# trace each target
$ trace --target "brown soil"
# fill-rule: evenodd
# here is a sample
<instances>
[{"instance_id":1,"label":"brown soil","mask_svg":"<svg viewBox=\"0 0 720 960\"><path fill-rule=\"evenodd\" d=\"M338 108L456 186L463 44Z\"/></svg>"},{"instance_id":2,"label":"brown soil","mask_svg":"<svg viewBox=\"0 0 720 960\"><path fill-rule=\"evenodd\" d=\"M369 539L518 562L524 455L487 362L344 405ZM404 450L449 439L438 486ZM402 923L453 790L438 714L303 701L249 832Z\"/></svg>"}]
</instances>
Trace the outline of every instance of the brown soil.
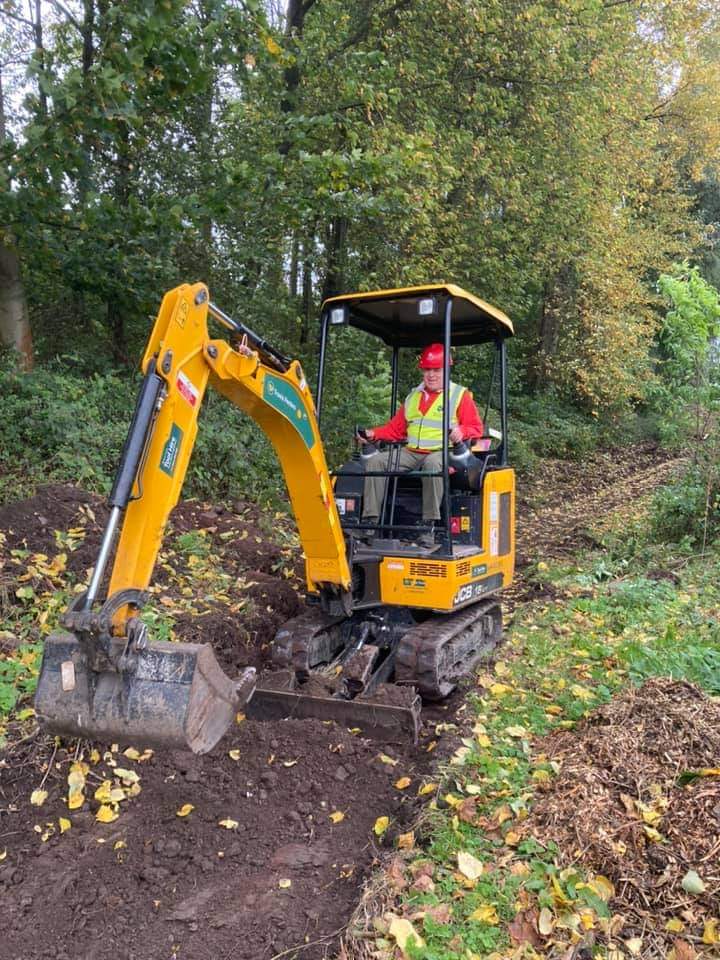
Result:
<instances>
[{"instance_id":1,"label":"brown soil","mask_svg":"<svg viewBox=\"0 0 720 960\"><path fill-rule=\"evenodd\" d=\"M163 958L194 960L268 960L279 956L309 960L333 957L379 847L371 826L380 815L393 819L385 844L411 819L416 783L434 759L453 750L453 733L435 734L435 723L447 724L462 707L462 696L456 694L448 703L426 708L420 746L372 743L335 726L310 720L261 724L245 721L205 758L156 754L143 763L109 753L94 762L87 742L55 748L53 740L38 733L23 741L9 730L10 747L0 758L0 856L0 888L4 919L0 960L140 960ZM238 503L228 510L187 502L176 509L166 543L201 529L234 583L228 600L206 597L194 612L178 611L173 630L178 639L212 641L222 666L232 674L245 665L265 666L270 642L279 624L300 611L302 584L298 550L253 505ZM99 498L56 484L41 490L33 499L0 507L0 532L5 533L3 578L13 586L28 561L17 550L55 557L62 548L55 531L80 531L66 562L70 577L82 582L95 557L106 512ZM552 496L540 507L538 487L521 491L527 507L519 531L519 553L530 561L571 550L583 540L588 512L582 469L547 464L547 490L567 484L567 502ZM604 483L620 459L609 455L596 466L597 483L619 505L640 469L640 489L668 474L665 464L653 475L653 453L628 457L617 474L627 485ZM138 773L141 793L121 803L119 819L107 825L96 821L94 791L105 778L114 779L113 764ZM81 809L69 811L65 802L70 764L76 754L90 764L86 801ZM179 597L171 575L160 565L157 582L170 606ZM42 785L49 795L41 807L30 804L31 793ZM414 781L406 793L392 785L405 774ZM177 551L164 560L177 573L183 558ZM54 588L39 571L35 590ZM60 836L59 817L70 819L72 827ZM431 755L424 750L430 737L441 742ZM186 818L175 814L186 803L195 807ZM379 760L380 752L397 759L395 767ZM218 825L220 819L238 822L230 830ZM345 815L337 824L329 818L334 811Z\"/></svg>"},{"instance_id":2,"label":"brown soil","mask_svg":"<svg viewBox=\"0 0 720 960\"><path fill-rule=\"evenodd\" d=\"M145 960L149 958L270 958L278 954L310 960L331 956L380 845L371 828L379 816L390 816L393 825L382 841L389 844L411 814L412 798L393 786L400 776L419 777L430 761L423 748L435 722L429 716L420 744L373 742L321 721L243 722L207 756L155 755L141 763L119 754L91 758L92 745L84 742L55 747L53 739L36 732L23 742L20 730L7 732L10 746L0 757L0 881L3 910L2 960L63 960ZM228 510L183 502L173 514L156 580L169 607L181 597L175 576L189 559L182 549L182 536L200 530L237 592L224 601L211 596L193 599L194 612L179 612L172 630L178 639L211 642L224 669L233 676L245 665L266 666L270 642L280 624L301 611L298 556L279 520L270 538L263 530L264 517L254 505L238 503ZM99 498L70 487L52 484L30 500L0 507L0 533L7 602L14 603L14 588L36 554L50 561L62 550L66 552L68 581L84 581L96 555L106 511ZM136 771L142 792L121 803L119 819L107 825L97 821L94 792L104 779L117 780L113 766ZM68 810L68 772L77 757L89 763L87 800L79 810ZM38 593L53 590L54 582L39 569L31 582ZM41 807L30 804L31 793L42 784L48 795ZM69 547L56 532L74 530L77 541ZM186 818L175 813L187 803L195 807ZM61 816L73 824L64 834L58 829ZM381 752L398 760L395 766L379 761ZM218 824L221 820L237 821L230 830ZM338 811L345 816L336 824L329 817Z\"/></svg>"}]
</instances>

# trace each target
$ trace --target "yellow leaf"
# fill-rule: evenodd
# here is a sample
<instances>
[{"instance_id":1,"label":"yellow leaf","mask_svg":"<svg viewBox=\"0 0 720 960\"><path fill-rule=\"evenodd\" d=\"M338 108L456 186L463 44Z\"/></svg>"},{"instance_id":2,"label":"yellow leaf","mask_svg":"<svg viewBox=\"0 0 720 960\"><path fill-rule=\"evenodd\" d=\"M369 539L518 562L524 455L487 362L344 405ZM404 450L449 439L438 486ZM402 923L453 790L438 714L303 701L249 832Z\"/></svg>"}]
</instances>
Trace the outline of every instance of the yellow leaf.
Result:
<instances>
[{"instance_id":1,"label":"yellow leaf","mask_svg":"<svg viewBox=\"0 0 720 960\"><path fill-rule=\"evenodd\" d=\"M468 919L472 921L483 922L492 925L497 925L499 922L499 917L495 905L487 904L479 907L470 914Z\"/></svg>"},{"instance_id":2,"label":"yellow leaf","mask_svg":"<svg viewBox=\"0 0 720 960\"><path fill-rule=\"evenodd\" d=\"M233 749L228 752L229 757L232 759L236 761L240 759L240 750L238 749Z\"/></svg>"},{"instance_id":3,"label":"yellow leaf","mask_svg":"<svg viewBox=\"0 0 720 960\"><path fill-rule=\"evenodd\" d=\"M685 925L680 919L676 918L672 918L667 922L665 926L665 930L669 932L680 933L685 929Z\"/></svg>"},{"instance_id":4,"label":"yellow leaf","mask_svg":"<svg viewBox=\"0 0 720 960\"><path fill-rule=\"evenodd\" d=\"M94 798L101 803L108 803L110 800L112 785L110 780L104 780L100 786L96 790L94 794Z\"/></svg>"},{"instance_id":5,"label":"yellow leaf","mask_svg":"<svg viewBox=\"0 0 720 960\"><path fill-rule=\"evenodd\" d=\"M72 825L70 819L60 817L58 821L61 835L62 834L71 828Z\"/></svg>"},{"instance_id":6,"label":"yellow leaf","mask_svg":"<svg viewBox=\"0 0 720 960\"><path fill-rule=\"evenodd\" d=\"M402 834L397 837L397 848L405 850L410 850L414 848L415 842L415 838L414 831L409 831L409 832Z\"/></svg>"},{"instance_id":7,"label":"yellow leaf","mask_svg":"<svg viewBox=\"0 0 720 960\"><path fill-rule=\"evenodd\" d=\"M709 945L715 945L720 944L720 935L718 931L718 925L720 921L713 917L705 922L703 935L702 939L704 944Z\"/></svg>"},{"instance_id":8,"label":"yellow leaf","mask_svg":"<svg viewBox=\"0 0 720 960\"><path fill-rule=\"evenodd\" d=\"M424 941L416 931L410 921L404 918L394 917L390 923L388 933L396 942L401 951L405 953L408 943L412 944L417 949L424 947Z\"/></svg>"},{"instance_id":9,"label":"yellow leaf","mask_svg":"<svg viewBox=\"0 0 720 960\"><path fill-rule=\"evenodd\" d=\"M522 839L520 834L515 831L509 830L504 837L504 842L509 846L516 846L520 841Z\"/></svg>"},{"instance_id":10,"label":"yellow leaf","mask_svg":"<svg viewBox=\"0 0 720 960\"><path fill-rule=\"evenodd\" d=\"M185 803L176 811L176 816L183 818L187 816L195 809L193 804Z\"/></svg>"},{"instance_id":11,"label":"yellow leaf","mask_svg":"<svg viewBox=\"0 0 720 960\"><path fill-rule=\"evenodd\" d=\"M478 734L477 739L478 745L484 748L489 748L492 742L490 738L485 734Z\"/></svg>"},{"instance_id":12,"label":"yellow leaf","mask_svg":"<svg viewBox=\"0 0 720 960\"><path fill-rule=\"evenodd\" d=\"M238 725L242 724L245 720L246 719L246 715L242 712L238 712L235 717L235 721L237 725Z\"/></svg>"},{"instance_id":13,"label":"yellow leaf","mask_svg":"<svg viewBox=\"0 0 720 960\"><path fill-rule=\"evenodd\" d=\"M389 826L390 821L389 817L385 816L381 816L376 819L373 829L374 833L380 838L387 830Z\"/></svg>"},{"instance_id":14,"label":"yellow leaf","mask_svg":"<svg viewBox=\"0 0 720 960\"><path fill-rule=\"evenodd\" d=\"M493 815L498 824L501 825L505 822L513 817L513 812L508 804L504 804L498 808Z\"/></svg>"},{"instance_id":15,"label":"yellow leaf","mask_svg":"<svg viewBox=\"0 0 720 960\"><path fill-rule=\"evenodd\" d=\"M286 889L291 887L292 883L291 879L284 878L278 880L278 887L282 889Z\"/></svg>"},{"instance_id":16,"label":"yellow leaf","mask_svg":"<svg viewBox=\"0 0 720 960\"><path fill-rule=\"evenodd\" d=\"M290 768L294 766L298 763L298 759L294 759L294 760L283 761L282 765L287 768Z\"/></svg>"},{"instance_id":17,"label":"yellow leaf","mask_svg":"<svg viewBox=\"0 0 720 960\"><path fill-rule=\"evenodd\" d=\"M503 661L497 661L494 667L494 671L497 676L506 676L509 672L509 668L507 664Z\"/></svg>"},{"instance_id":18,"label":"yellow leaf","mask_svg":"<svg viewBox=\"0 0 720 960\"><path fill-rule=\"evenodd\" d=\"M92 764L96 764L100 762L101 756L97 749L93 748L90 754L90 761Z\"/></svg>"},{"instance_id":19,"label":"yellow leaf","mask_svg":"<svg viewBox=\"0 0 720 960\"><path fill-rule=\"evenodd\" d=\"M418 789L418 796L422 796L430 794L435 792L438 788L438 784L430 782L423 785Z\"/></svg>"},{"instance_id":20,"label":"yellow leaf","mask_svg":"<svg viewBox=\"0 0 720 960\"><path fill-rule=\"evenodd\" d=\"M7 851L8 850L4 849L0 852L0 862L4 861L6 859L7 855Z\"/></svg>"},{"instance_id":21,"label":"yellow leaf","mask_svg":"<svg viewBox=\"0 0 720 960\"><path fill-rule=\"evenodd\" d=\"M119 803L125 800L127 797L126 791L120 787L116 787L111 790L109 796L109 801L113 803Z\"/></svg>"},{"instance_id":22,"label":"yellow leaf","mask_svg":"<svg viewBox=\"0 0 720 960\"><path fill-rule=\"evenodd\" d=\"M103 803L98 809L96 813L96 820L103 823L110 823L116 820L119 816L118 812L108 805Z\"/></svg>"},{"instance_id":23,"label":"yellow leaf","mask_svg":"<svg viewBox=\"0 0 720 960\"><path fill-rule=\"evenodd\" d=\"M606 877L602 875L596 875L593 879L589 881L589 886L603 901L608 902L615 894L615 889L613 883Z\"/></svg>"},{"instance_id":24,"label":"yellow leaf","mask_svg":"<svg viewBox=\"0 0 720 960\"><path fill-rule=\"evenodd\" d=\"M656 842L661 842L663 838L661 834L654 828L649 826L644 826L644 831L646 835L651 841Z\"/></svg>"},{"instance_id":25,"label":"yellow leaf","mask_svg":"<svg viewBox=\"0 0 720 960\"><path fill-rule=\"evenodd\" d=\"M228 818L219 821L219 825L227 829L235 829L239 825L238 821Z\"/></svg>"},{"instance_id":26,"label":"yellow leaf","mask_svg":"<svg viewBox=\"0 0 720 960\"><path fill-rule=\"evenodd\" d=\"M124 752L123 750L123 755L129 759L137 761L140 757L140 752L136 748L132 747L128 747Z\"/></svg>"},{"instance_id":27,"label":"yellow leaf","mask_svg":"<svg viewBox=\"0 0 720 960\"><path fill-rule=\"evenodd\" d=\"M125 848L126 848L127 844L124 840L117 840L113 846L114 851L115 850L119 850Z\"/></svg>"},{"instance_id":28,"label":"yellow leaf","mask_svg":"<svg viewBox=\"0 0 720 960\"><path fill-rule=\"evenodd\" d=\"M32 793L30 799L31 804L37 806L41 806L45 801L47 799L48 793L46 790L39 789L35 789Z\"/></svg>"},{"instance_id":29,"label":"yellow leaf","mask_svg":"<svg viewBox=\"0 0 720 960\"><path fill-rule=\"evenodd\" d=\"M481 861L468 852L460 851L457 856L458 869L464 876L471 880L476 880L482 875L484 867Z\"/></svg>"},{"instance_id":30,"label":"yellow leaf","mask_svg":"<svg viewBox=\"0 0 720 960\"><path fill-rule=\"evenodd\" d=\"M562 707L558 705L553 704L546 707L545 712L553 716L559 716L564 712Z\"/></svg>"},{"instance_id":31,"label":"yellow leaf","mask_svg":"<svg viewBox=\"0 0 720 960\"><path fill-rule=\"evenodd\" d=\"M70 810L78 809L84 804L85 797L82 789L77 790L73 789L69 791L67 803Z\"/></svg>"},{"instance_id":32,"label":"yellow leaf","mask_svg":"<svg viewBox=\"0 0 720 960\"><path fill-rule=\"evenodd\" d=\"M410 785L411 781L410 777L405 776L400 778L396 781L394 785L396 789L401 790L406 789Z\"/></svg>"},{"instance_id":33,"label":"yellow leaf","mask_svg":"<svg viewBox=\"0 0 720 960\"><path fill-rule=\"evenodd\" d=\"M578 699L582 702L588 702L594 699L594 695L591 690L579 684L573 684L570 688L570 692Z\"/></svg>"},{"instance_id":34,"label":"yellow leaf","mask_svg":"<svg viewBox=\"0 0 720 960\"><path fill-rule=\"evenodd\" d=\"M518 725L514 726L509 726L505 728L505 732L510 736L514 738L523 738L527 737L527 730L521 726Z\"/></svg>"},{"instance_id":35,"label":"yellow leaf","mask_svg":"<svg viewBox=\"0 0 720 960\"><path fill-rule=\"evenodd\" d=\"M503 696L512 691L512 687L502 683L493 683L490 687L490 692L493 697L498 698Z\"/></svg>"},{"instance_id":36,"label":"yellow leaf","mask_svg":"<svg viewBox=\"0 0 720 960\"><path fill-rule=\"evenodd\" d=\"M128 783L136 783L140 780L138 775L135 771L119 768L115 768L115 775L125 782Z\"/></svg>"},{"instance_id":37,"label":"yellow leaf","mask_svg":"<svg viewBox=\"0 0 720 960\"><path fill-rule=\"evenodd\" d=\"M281 48L278 44L273 38L268 35L264 40L266 48L272 56L277 57L281 52Z\"/></svg>"},{"instance_id":38,"label":"yellow leaf","mask_svg":"<svg viewBox=\"0 0 720 960\"><path fill-rule=\"evenodd\" d=\"M386 754L379 754L379 758L382 763L388 765L394 766L398 764L398 760L392 758Z\"/></svg>"},{"instance_id":39,"label":"yellow leaf","mask_svg":"<svg viewBox=\"0 0 720 960\"><path fill-rule=\"evenodd\" d=\"M329 817L333 823L339 823L343 821L345 817L344 813L340 811L335 811L329 815Z\"/></svg>"}]
</instances>

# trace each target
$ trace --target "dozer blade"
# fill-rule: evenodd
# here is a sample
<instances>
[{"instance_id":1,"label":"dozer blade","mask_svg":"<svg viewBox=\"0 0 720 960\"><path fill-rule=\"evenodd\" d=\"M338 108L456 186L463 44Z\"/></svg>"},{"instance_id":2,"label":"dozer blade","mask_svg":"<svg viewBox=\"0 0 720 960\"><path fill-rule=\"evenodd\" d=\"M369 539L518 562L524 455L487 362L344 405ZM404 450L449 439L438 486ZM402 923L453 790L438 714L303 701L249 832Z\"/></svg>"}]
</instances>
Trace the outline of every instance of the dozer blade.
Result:
<instances>
[{"instance_id":1,"label":"dozer blade","mask_svg":"<svg viewBox=\"0 0 720 960\"><path fill-rule=\"evenodd\" d=\"M237 682L230 680L221 669L210 646L205 644L153 642L124 662L119 669L96 671L90 667L85 644L73 634L59 631L46 639L35 701L36 714L51 732L107 742L122 742L161 748L189 749L195 753L206 753L218 742L255 690L255 670L249 667Z\"/></svg>"},{"instance_id":2,"label":"dozer blade","mask_svg":"<svg viewBox=\"0 0 720 960\"><path fill-rule=\"evenodd\" d=\"M293 718L304 719L310 718L336 722L350 728L358 727L365 736L383 739L394 737L418 743L421 702L419 696L410 696L406 705L379 702L371 699L345 699L302 692L302 688L280 689L258 686L247 708L249 718L267 721Z\"/></svg>"}]
</instances>

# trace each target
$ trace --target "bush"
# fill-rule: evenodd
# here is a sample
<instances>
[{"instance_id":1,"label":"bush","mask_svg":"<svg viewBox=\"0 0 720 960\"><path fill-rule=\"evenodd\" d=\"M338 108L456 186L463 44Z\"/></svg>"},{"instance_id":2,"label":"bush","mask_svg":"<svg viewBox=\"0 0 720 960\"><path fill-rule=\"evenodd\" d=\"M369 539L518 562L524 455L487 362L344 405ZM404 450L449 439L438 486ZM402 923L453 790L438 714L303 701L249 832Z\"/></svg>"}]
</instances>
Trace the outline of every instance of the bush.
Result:
<instances>
[{"instance_id":1,"label":"bush","mask_svg":"<svg viewBox=\"0 0 720 960\"><path fill-rule=\"evenodd\" d=\"M675 483L660 490L654 497L651 515L651 533L658 542L679 543L684 540L703 546L720 531L720 492L714 484L708 485L708 475L702 465L696 463Z\"/></svg>"},{"instance_id":2,"label":"bush","mask_svg":"<svg viewBox=\"0 0 720 960\"><path fill-rule=\"evenodd\" d=\"M3 406L0 421L0 475L3 479L0 500L6 502L31 495L37 485L49 482L69 482L102 494L108 494L128 429L141 376L115 373L85 376L61 371L56 363L37 368L32 374L19 374L6 364L0 368L0 394ZM283 487L282 476L271 446L254 424L221 398L209 394L201 415L201 426L183 491L184 496L218 500L250 495L261 498L275 496Z\"/></svg>"}]
</instances>

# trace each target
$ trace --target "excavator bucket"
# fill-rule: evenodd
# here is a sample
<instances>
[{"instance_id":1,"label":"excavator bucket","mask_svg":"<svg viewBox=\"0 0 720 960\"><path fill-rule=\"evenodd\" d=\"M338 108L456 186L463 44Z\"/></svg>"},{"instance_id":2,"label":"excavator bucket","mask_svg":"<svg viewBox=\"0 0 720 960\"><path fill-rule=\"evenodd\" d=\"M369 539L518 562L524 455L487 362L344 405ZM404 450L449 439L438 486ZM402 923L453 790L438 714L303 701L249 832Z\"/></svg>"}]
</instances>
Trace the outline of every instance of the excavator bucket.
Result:
<instances>
[{"instance_id":1,"label":"excavator bucket","mask_svg":"<svg viewBox=\"0 0 720 960\"><path fill-rule=\"evenodd\" d=\"M121 657L104 671L91 666L92 652L83 638L67 632L57 632L46 640L35 702L36 714L51 732L77 737L160 748L188 749L196 753L206 753L217 743L255 691L255 669L247 668L237 682L230 680L218 665L211 647L206 644L151 642L133 656Z\"/></svg>"}]
</instances>

